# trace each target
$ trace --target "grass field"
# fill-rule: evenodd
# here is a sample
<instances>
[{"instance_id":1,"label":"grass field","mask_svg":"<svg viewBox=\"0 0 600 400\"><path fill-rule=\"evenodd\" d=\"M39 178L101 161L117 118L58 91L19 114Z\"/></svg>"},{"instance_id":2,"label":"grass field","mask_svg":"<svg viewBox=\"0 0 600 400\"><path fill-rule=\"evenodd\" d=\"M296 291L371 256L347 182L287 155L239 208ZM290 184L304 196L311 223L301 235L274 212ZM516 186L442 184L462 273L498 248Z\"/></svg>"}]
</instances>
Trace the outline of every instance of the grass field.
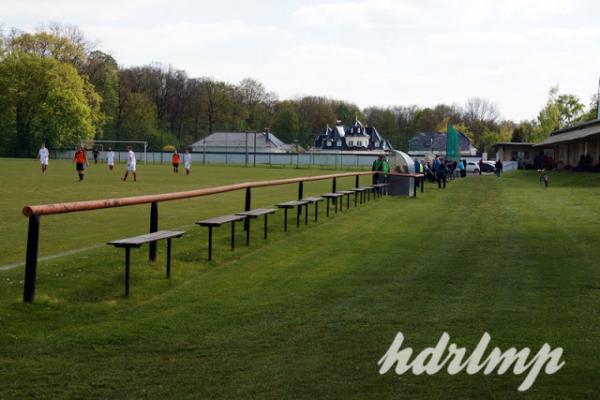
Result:
<instances>
[{"instance_id":1,"label":"grass field","mask_svg":"<svg viewBox=\"0 0 600 400\"><path fill-rule=\"evenodd\" d=\"M565 173L551 175L550 189L539 187L536 173L517 172L502 177L478 176L452 182L445 191L429 185L418 199L389 197L284 233L281 214L271 220L269 241L259 240L261 225L253 224L253 245L247 249L240 234L239 248L232 254L227 247L229 229L218 230L213 263L206 262L206 230L192 225L195 220L242 209L243 192L160 204L160 229L184 227L188 234L174 243L172 279L164 279L164 244L159 245L159 260L153 264L147 263L147 247L133 251L131 298L123 298L123 251L103 245L106 241L146 232L150 207L140 206L41 218L41 257L68 252L72 253L39 261L36 303L21 304L23 267L0 270L0 398L229 398L450 398L600 398L600 267L600 201L600 175ZM166 166L141 166L139 183L121 182L101 165L92 167L81 184L70 164L54 160L47 175L42 177L33 161L0 160L0 266L23 262L27 223L19 209L29 204L174 191L245 181L318 174L324 171L310 170L194 166L192 176L173 176ZM534 386L524 394L516 392L524 376L448 374L444 371L432 376L378 374L377 363L399 330L416 351L435 344L445 330L457 344L472 349L487 330L494 346L539 349L544 342L564 348L565 367L553 376L540 374ZM253 208L295 198L296 185L256 190L253 194ZM306 184L305 195L316 195L330 190L330 182ZM339 190L351 186L353 179L338 182Z\"/></svg>"}]
</instances>

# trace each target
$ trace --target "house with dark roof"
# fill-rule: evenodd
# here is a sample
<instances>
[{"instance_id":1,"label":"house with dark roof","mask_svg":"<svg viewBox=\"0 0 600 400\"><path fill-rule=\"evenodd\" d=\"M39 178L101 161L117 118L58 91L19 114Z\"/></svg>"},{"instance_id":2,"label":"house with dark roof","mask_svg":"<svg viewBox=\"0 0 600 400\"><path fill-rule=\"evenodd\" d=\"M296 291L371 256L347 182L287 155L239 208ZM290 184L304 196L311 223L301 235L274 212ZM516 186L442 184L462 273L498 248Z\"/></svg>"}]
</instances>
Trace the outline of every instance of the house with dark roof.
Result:
<instances>
[{"instance_id":1,"label":"house with dark roof","mask_svg":"<svg viewBox=\"0 0 600 400\"><path fill-rule=\"evenodd\" d=\"M352 126L344 127L341 121L337 121L335 127L332 128L328 125L315 139L314 144L314 148L318 150L359 151L372 151L374 150L387 151L394 149L389 141L382 137L375 127L369 126L364 126L357 118Z\"/></svg>"},{"instance_id":2,"label":"house with dark roof","mask_svg":"<svg viewBox=\"0 0 600 400\"><path fill-rule=\"evenodd\" d=\"M583 160L587 167L592 166L600 170L600 120L592 120L554 131L550 136L541 142L533 145L533 149L538 155L542 155L556 163L562 167L577 167Z\"/></svg>"},{"instance_id":3,"label":"house with dark roof","mask_svg":"<svg viewBox=\"0 0 600 400\"><path fill-rule=\"evenodd\" d=\"M447 134L438 132L420 132L412 137L409 141L409 149L408 154L412 156L423 156L427 154L440 155L446 155ZM477 150L471 143L469 138L459 131L459 149L461 156L474 156L477 154Z\"/></svg>"},{"instance_id":4,"label":"house with dark roof","mask_svg":"<svg viewBox=\"0 0 600 400\"><path fill-rule=\"evenodd\" d=\"M210 152L245 153L252 152L256 149L257 152L286 153L296 152L296 146L291 144L287 144L280 140L277 136L269 132L216 132L203 139L196 142L191 145L192 151L199 152L205 151Z\"/></svg>"}]
</instances>

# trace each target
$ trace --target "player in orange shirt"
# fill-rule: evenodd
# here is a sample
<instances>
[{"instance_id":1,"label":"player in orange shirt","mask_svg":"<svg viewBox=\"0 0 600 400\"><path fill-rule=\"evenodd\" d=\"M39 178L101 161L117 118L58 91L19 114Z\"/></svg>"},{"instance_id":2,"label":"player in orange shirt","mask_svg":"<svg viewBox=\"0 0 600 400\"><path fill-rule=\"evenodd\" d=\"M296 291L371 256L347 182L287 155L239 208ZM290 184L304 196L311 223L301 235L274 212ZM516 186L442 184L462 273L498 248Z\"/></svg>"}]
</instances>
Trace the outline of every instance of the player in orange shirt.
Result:
<instances>
[{"instance_id":1,"label":"player in orange shirt","mask_svg":"<svg viewBox=\"0 0 600 400\"><path fill-rule=\"evenodd\" d=\"M73 160L76 164L76 169L78 173L80 182L83 180L84 176L84 172L85 168L88 164L87 159L86 152L83 146L79 146L78 149L75 154Z\"/></svg>"},{"instance_id":2,"label":"player in orange shirt","mask_svg":"<svg viewBox=\"0 0 600 400\"><path fill-rule=\"evenodd\" d=\"M178 170L180 162L180 157L177 151L178 150L175 150L172 156L172 161L173 171L174 173L178 173Z\"/></svg>"},{"instance_id":3,"label":"player in orange shirt","mask_svg":"<svg viewBox=\"0 0 600 400\"><path fill-rule=\"evenodd\" d=\"M178 170L180 162L180 157L177 151L178 150L175 150L172 156L172 161L173 171L174 173L178 173Z\"/></svg>"}]
</instances>

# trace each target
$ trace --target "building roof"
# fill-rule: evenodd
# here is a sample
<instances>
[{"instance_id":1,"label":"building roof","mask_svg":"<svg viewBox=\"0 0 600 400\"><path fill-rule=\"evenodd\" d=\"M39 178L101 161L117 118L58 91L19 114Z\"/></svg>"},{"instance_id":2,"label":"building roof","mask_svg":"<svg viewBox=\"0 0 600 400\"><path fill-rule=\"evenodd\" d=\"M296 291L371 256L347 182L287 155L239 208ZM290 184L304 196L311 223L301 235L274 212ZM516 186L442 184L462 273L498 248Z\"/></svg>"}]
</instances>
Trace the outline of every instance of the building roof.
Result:
<instances>
[{"instance_id":1,"label":"building roof","mask_svg":"<svg viewBox=\"0 0 600 400\"><path fill-rule=\"evenodd\" d=\"M534 145L534 147L539 147L549 145L580 139L600 133L600 119L579 124L552 132L550 137L547 138L541 142Z\"/></svg>"},{"instance_id":2,"label":"building roof","mask_svg":"<svg viewBox=\"0 0 600 400\"><path fill-rule=\"evenodd\" d=\"M534 143L524 142L499 142L495 144L494 143L493 147L504 146L527 147L530 147L534 145Z\"/></svg>"},{"instance_id":3,"label":"building roof","mask_svg":"<svg viewBox=\"0 0 600 400\"><path fill-rule=\"evenodd\" d=\"M272 133L264 132L259 132L255 134L254 132L216 132L203 139L196 142L191 145L192 148L214 147L239 148L244 148L255 149L254 140L256 136L256 148L259 149L273 148L284 149L292 148L294 146L283 142Z\"/></svg>"}]
</instances>

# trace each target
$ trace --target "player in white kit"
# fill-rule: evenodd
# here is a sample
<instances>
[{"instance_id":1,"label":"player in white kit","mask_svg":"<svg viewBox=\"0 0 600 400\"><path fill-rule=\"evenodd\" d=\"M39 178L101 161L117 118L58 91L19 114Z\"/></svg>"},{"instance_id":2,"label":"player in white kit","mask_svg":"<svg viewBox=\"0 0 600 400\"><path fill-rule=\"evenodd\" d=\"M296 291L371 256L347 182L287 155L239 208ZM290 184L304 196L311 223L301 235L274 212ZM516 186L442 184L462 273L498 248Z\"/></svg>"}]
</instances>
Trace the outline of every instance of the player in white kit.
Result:
<instances>
[{"instance_id":1,"label":"player in white kit","mask_svg":"<svg viewBox=\"0 0 600 400\"><path fill-rule=\"evenodd\" d=\"M189 175L191 167L192 161L192 156L189 152L189 149L186 149L184 155L184 166L186 174L187 175Z\"/></svg>"},{"instance_id":2,"label":"player in white kit","mask_svg":"<svg viewBox=\"0 0 600 400\"><path fill-rule=\"evenodd\" d=\"M136 166L136 158L131 146L127 146L128 152L127 169L123 178L122 179L124 182L127 179L129 172L132 172L134 181L137 181Z\"/></svg>"},{"instance_id":3,"label":"player in white kit","mask_svg":"<svg viewBox=\"0 0 600 400\"><path fill-rule=\"evenodd\" d=\"M107 163L110 171L113 171L114 167L115 154L114 153L110 147L108 148L107 157Z\"/></svg>"},{"instance_id":4,"label":"player in white kit","mask_svg":"<svg viewBox=\"0 0 600 400\"><path fill-rule=\"evenodd\" d=\"M47 148L45 147L45 143L42 143L37 156L36 158L39 158L41 166L41 172L45 174L47 170L48 166L49 156L49 152Z\"/></svg>"}]
</instances>

